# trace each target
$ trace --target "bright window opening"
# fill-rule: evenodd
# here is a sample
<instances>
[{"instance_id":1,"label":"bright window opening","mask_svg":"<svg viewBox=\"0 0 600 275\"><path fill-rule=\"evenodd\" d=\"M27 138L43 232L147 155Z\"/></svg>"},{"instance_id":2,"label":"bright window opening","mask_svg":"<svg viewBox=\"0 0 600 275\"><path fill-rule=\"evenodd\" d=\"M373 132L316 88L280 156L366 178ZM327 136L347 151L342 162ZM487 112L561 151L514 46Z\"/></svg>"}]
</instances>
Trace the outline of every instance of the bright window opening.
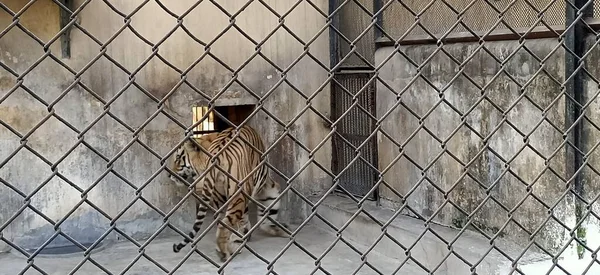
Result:
<instances>
[{"instance_id":1,"label":"bright window opening","mask_svg":"<svg viewBox=\"0 0 600 275\"><path fill-rule=\"evenodd\" d=\"M192 107L192 111L193 115L192 122L194 124L203 119L201 123L196 126L193 131L193 138L197 138L209 132L214 132L215 130L214 115L213 111L209 112L209 107L205 106L196 106ZM204 116L209 113L206 117Z\"/></svg>"},{"instance_id":2,"label":"bright window opening","mask_svg":"<svg viewBox=\"0 0 600 275\"><path fill-rule=\"evenodd\" d=\"M208 133L222 131L233 125L239 125L251 114L255 107L256 106L247 104L245 105L216 106L203 121L194 128L193 133L193 137L196 138ZM192 108L192 123L196 123L202 119L209 110L208 106L196 106ZM229 122L222 119L224 116ZM216 111L219 115L215 115Z\"/></svg>"}]
</instances>

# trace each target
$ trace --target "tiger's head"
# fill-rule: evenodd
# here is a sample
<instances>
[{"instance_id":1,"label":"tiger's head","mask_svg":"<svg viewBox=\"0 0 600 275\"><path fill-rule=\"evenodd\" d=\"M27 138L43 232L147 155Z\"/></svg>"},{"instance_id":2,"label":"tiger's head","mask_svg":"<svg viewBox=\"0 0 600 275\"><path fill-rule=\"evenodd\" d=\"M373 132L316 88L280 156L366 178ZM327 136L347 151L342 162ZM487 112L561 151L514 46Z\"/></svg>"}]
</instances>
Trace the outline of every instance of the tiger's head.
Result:
<instances>
[{"instance_id":1,"label":"tiger's head","mask_svg":"<svg viewBox=\"0 0 600 275\"><path fill-rule=\"evenodd\" d=\"M207 150L218 133L212 133L203 135L198 138L194 138L195 142L187 139L182 146L177 149L171 160L172 160L170 169L182 178L191 183L198 174L198 172L202 172L205 168L208 160L208 155L201 150L196 143L200 144L205 150ZM173 182L179 186L186 186L177 177L171 174L169 177Z\"/></svg>"}]
</instances>

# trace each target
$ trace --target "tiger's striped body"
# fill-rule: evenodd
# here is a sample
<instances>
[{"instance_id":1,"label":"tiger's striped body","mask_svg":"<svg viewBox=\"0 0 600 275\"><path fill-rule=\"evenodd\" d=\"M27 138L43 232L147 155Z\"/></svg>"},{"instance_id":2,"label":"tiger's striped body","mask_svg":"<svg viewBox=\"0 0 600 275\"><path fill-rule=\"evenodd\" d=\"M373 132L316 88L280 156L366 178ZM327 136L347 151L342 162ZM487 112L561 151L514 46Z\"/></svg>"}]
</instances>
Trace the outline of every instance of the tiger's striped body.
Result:
<instances>
[{"instance_id":1,"label":"tiger's striped body","mask_svg":"<svg viewBox=\"0 0 600 275\"><path fill-rule=\"evenodd\" d=\"M262 205L259 212L260 218L267 214L276 221L280 205L278 201L267 213L263 209L269 205L280 195L280 186L268 176L268 169L261 161L264 145L262 139L254 129L249 126L241 126L239 130L239 134L232 142L235 132L235 128L229 128L221 132L202 136L196 140L205 150L214 156L215 166L209 165L210 156L205 153L192 141L186 141L182 147L176 152L172 168L178 175L187 180L202 174L208 168L210 169L196 185L196 191L203 202L197 202L196 209L196 220L189 235L192 240L197 234L204 220L209 205L217 209L233 197L226 209L225 214L221 219L222 222L235 229L244 236L250 228L250 223L248 217L248 205L250 201L242 192L237 192L239 187L247 194L258 200ZM222 261L226 260L242 241L236 234L232 234L226 227L219 223L217 229L217 251ZM271 235L284 236L284 231L272 223L269 219L265 219L259 228ZM186 238L182 243L172 245L174 252L178 252L191 240ZM251 172L251 175L238 187L237 181L245 179ZM181 185L175 176L171 176L172 180ZM228 175L220 170L227 171ZM222 169L214 167L218 165ZM257 167L256 171L252 171Z\"/></svg>"}]
</instances>

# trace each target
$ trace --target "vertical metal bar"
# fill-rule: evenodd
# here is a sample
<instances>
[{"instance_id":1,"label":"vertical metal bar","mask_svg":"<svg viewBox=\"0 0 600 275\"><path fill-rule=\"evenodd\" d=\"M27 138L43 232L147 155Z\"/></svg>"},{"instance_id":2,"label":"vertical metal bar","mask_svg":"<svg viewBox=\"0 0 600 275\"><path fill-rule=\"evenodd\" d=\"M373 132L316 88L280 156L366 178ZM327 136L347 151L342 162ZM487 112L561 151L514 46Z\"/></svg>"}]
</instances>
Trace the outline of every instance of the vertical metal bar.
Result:
<instances>
[{"instance_id":1,"label":"vertical metal bar","mask_svg":"<svg viewBox=\"0 0 600 275\"><path fill-rule=\"evenodd\" d=\"M338 102L337 86L333 80L330 86L330 120L335 121L339 115L337 114L339 105ZM338 173L338 168L340 155L338 151L338 133L336 128L336 132L332 135L332 157L331 162L333 173L337 175ZM338 80L337 79L337 75L334 75L334 79Z\"/></svg>"},{"instance_id":2,"label":"vertical metal bar","mask_svg":"<svg viewBox=\"0 0 600 275\"><path fill-rule=\"evenodd\" d=\"M339 54L339 45L338 36L333 28L337 28L339 25L339 16L333 14L337 7L337 0L329 0L328 4L329 4L328 8L329 18L331 20L329 28L329 40L330 62L330 71L336 66L339 61L338 52ZM331 164L336 177L339 172L339 160L342 156L339 151L340 144L338 134L339 136L339 126L335 126L337 127L332 139L332 157ZM332 121L338 118L338 109L341 107L339 101L339 95L337 91L337 85L335 81L331 81L329 87L330 85L330 118ZM333 78L337 81L337 75L332 71L329 73L334 74Z\"/></svg>"},{"instance_id":3,"label":"vertical metal bar","mask_svg":"<svg viewBox=\"0 0 600 275\"><path fill-rule=\"evenodd\" d=\"M378 12L382 9L383 5L383 0L373 0L373 11L375 15L376 13L376 22L374 32L374 37L375 41L384 36L383 35L382 31L383 29L383 12L379 13Z\"/></svg>"},{"instance_id":4,"label":"vertical metal bar","mask_svg":"<svg viewBox=\"0 0 600 275\"><path fill-rule=\"evenodd\" d=\"M68 11L63 9L64 8L59 7L60 11L60 27L61 31L70 22L73 8L73 0L59 0L59 2L69 9ZM70 58L71 54L70 43L70 34L71 28L69 27L60 37L61 46L62 58Z\"/></svg>"},{"instance_id":5,"label":"vertical metal bar","mask_svg":"<svg viewBox=\"0 0 600 275\"><path fill-rule=\"evenodd\" d=\"M378 150L377 137L371 141L372 147L372 152L371 156L373 165L377 168L377 171L373 171L373 179L375 184L378 180L380 175L379 171ZM376 86L376 82L371 82L373 92L369 93L370 97L369 106L369 111L377 117L376 113L377 99ZM379 188L374 190L373 198L378 206L381 204L380 199ZM376 127L374 123L370 120L369 127L370 131L375 131ZM372 77L374 74L368 76Z\"/></svg>"},{"instance_id":6,"label":"vertical metal bar","mask_svg":"<svg viewBox=\"0 0 600 275\"><path fill-rule=\"evenodd\" d=\"M340 51L339 38L336 32L332 28L339 30L339 13L334 15L333 13L338 6L338 0L329 0L329 16L331 21L330 26L329 33L330 43L330 69L334 68L338 63L340 59L339 53Z\"/></svg>"},{"instance_id":7,"label":"vertical metal bar","mask_svg":"<svg viewBox=\"0 0 600 275\"><path fill-rule=\"evenodd\" d=\"M574 0L574 6L566 4L566 26L568 29L565 35L565 47L570 51L565 51L565 79L569 79L565 86L567 95L565 105L565 119L567 124L567 128L574 124L583 111L581 107L583 103L585 80L578 68L583 62L581 58L585 52L586 32L582 20L593 15L593 6L587 3L594 0ZM578 151L583 151L585 143L582 134L582 119L573 126L573 131L568 134L567 138L574 148L567 146L566 155L566 170L569 175L574 177L571 187L576 195L583 197L585 190L584 190L582 173L575 174L583 163L582 156ZM581 200L576 197L574 198L575 210L575 217L576 223L581 222L583 210L585 206ZM585 243L585 234L582 234L584 225L577 229L576 237ZM577 246L577 252L579 259L583 258L584 249L579 243Z\"/></svg>"},{"instance_id":8,"label":"vertical metal bar","mask_svg":"<svg viewBox=\"0 0 600 275\"><path fill-rule=\"evenodd\" d=\"M197 111L198 107L197 106L193 106L192 109L192 126L197 120ZM197 126L192 129L192 133L195 133L191 136L194 138L196 138L198 137L197 130L198 132L198 128Z\"/></svg>"}]
</instances>

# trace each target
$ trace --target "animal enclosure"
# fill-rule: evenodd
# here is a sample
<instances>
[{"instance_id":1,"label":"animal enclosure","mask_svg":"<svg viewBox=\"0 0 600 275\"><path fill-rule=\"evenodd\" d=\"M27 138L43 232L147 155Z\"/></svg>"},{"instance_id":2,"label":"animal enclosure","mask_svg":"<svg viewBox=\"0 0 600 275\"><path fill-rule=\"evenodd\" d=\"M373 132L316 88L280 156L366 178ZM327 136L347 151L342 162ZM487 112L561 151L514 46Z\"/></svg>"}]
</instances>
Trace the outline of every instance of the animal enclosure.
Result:
<instances>
[{"instance_id":1,"label":"animal enclosure","mask_svg":"<svg viewBox=\"0 0 600 275\"><path fill-rule=\"evenodd\" d=\"M180 0L2 0L0 4L0 274L596 274L600 268L596 255L600 247L599 185L598 176L600 61L600 3L590 0ZM259 156L271 178L281 186L281 195L267 199L281 203L279 211L264 210L289 226L286 237L272 238L259 232L260 217L250 216L251 230L240 234L241 253L221 261L214 250L218 220L210 211L197 235L189 237L197 218L195 187L177 186L172 180L174 155L186 140L246 125L255 129L266 146ZM171 245L185 240L191 243L176 254ZM265 209L251 203L251 215ZM206 182L199 172L193 184Z\"/></svg>"}]
</instances>

